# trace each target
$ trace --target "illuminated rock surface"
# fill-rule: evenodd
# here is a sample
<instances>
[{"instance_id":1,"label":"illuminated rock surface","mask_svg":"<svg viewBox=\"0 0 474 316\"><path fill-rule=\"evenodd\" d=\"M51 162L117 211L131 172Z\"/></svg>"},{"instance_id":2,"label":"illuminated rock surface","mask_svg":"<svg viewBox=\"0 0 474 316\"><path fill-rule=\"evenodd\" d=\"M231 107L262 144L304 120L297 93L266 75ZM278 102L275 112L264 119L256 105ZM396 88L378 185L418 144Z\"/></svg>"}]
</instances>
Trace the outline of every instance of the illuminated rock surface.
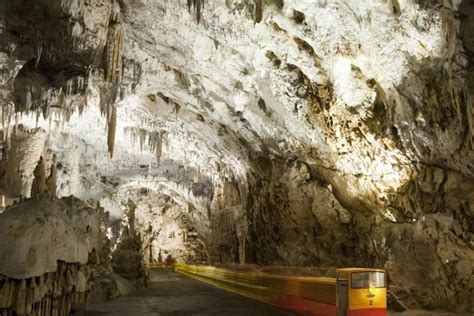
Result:
<instances>
[{"instance_id":1,"label":"illuminated rock surface","mask_svg":"<svg viewBox=\"0 0 474 316\"><path fill-rule=\"evenodd\" d=\"M176 259L306 266L374 266L388 269L392 296L407 308L432 308L472 312L474 291L474 133L473 126L474 78L474 5L469 0L433 1L403 0L349 1L263 1L263 14L250 0L206 1L203 10L189 14L184 1L146 0L38 0L0 0L0 101L3 107L3 190L8 199L30 195L35 168L42 155L49 176L53 154L57 159L56 194L60 197L73 195L93 203L100 201L114 224L108 229L112 244L120 240L124 205L130 200L135 204L136 229L145 261L164 261L168 255Z\"/></svg>"}]
</instances>

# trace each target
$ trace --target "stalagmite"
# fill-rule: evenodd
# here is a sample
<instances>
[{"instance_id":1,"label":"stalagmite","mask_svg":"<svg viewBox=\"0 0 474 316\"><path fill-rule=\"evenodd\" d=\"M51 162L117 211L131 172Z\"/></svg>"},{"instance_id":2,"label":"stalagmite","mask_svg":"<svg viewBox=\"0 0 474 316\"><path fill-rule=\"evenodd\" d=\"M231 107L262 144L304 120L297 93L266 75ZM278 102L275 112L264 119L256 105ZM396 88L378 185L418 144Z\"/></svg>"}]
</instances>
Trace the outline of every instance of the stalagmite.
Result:
<instances>
[{"instance_id":1,"label":"stalagmite","mask_svg":"<svg viewBox=\"0 0 474 316\"><path fill-rule=\"evenodd\" d=\"M44 162L43 157L42 155L33 173L34 177L34 178L31 190L31 197L34 198L39 198L43 197L45 193L46 183L46 175Z\"/></svg>"},{"instance_id":2,"label":"stalagmite","mask_svg":"<svg viewBox=\"0 0 474 316\"><path fill-rule=\"evenodd\" d=\"M49 177L46 179L45 183L45 187L44 196L48 198L54 198L56 197L57 189L57 161L56 155L53 155L51 170Z\"/></svg>"},{"instance_id":3,"label":"stalagmite","mask_svg":"<svg viewBox=\"0 0 474 316\"><path fill-rule=\"evenodd\" d=\"M136 206L133 201L129 199L123 206L123 217L121 229L120 239L112 255L112 265L115 271L123 277L133 282L140 287L147 286L148 280L148 276L144 264L144 260L140 236L137 234L136 227L135 216Z\"/></svg>"}]
</instances>

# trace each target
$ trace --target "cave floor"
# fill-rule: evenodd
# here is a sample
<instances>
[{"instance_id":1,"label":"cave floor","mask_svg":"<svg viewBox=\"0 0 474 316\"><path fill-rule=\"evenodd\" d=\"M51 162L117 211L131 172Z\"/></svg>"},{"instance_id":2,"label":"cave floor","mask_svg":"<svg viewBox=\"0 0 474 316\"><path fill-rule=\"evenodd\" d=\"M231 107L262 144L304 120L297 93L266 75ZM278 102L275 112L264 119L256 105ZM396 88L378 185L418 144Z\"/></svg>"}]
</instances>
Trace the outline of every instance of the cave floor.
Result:
<instances>
[{"instance_id":1,"label":"cave floor","mask_svg":"<svg viewBox=\"0 0 474 316\"><path fill-rule=\"evenodd\" d=\"M114 300L90 304L85 312L80 314L86 316L113 315L119 316L152 315L176 316L183 315L243 315L247 316L256 315L260 316L271 315L295 315L289 312L230 293L181 275L169 270L151 270L149 287ZM387 316L462 316L459 314L428 311L409 311L401 313L389 312Z\"/></svg>"},{"instance_id":2,"label":"cave floor","mask_svg":"<svg viewBox=\"0 0 474 316\"><path fill-rule=\"evenodd\" d=\"M106 315L126 316L131 315L232 315L276 315L294 315L290 313L216 288L183 276L171 271L161 270L160 271L152 270L150 273L150 286L145 289L137 291L129 295L108 302L89 304L87 311L82 314L87 316Z\"/></svg>"}]
</instances>

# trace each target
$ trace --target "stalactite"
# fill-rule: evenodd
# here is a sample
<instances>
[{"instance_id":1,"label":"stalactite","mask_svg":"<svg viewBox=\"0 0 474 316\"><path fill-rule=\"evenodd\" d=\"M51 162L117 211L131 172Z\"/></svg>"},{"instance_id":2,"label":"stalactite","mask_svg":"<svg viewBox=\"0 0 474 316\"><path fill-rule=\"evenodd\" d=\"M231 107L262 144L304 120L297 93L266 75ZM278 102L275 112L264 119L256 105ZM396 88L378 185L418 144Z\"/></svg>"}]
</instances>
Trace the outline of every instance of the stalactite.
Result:
<instances>
[{"instance_id":1,"label":"stalactite","mask_svg":"<svg viewBox=\"0 0 474 316\"><path fill-rule=\"evenodd\" d=\"M18 127L20 119L20 113L16 113L15 118L15 125L14 129L15 133L18 131Z\"/></svg>"},{"instance_id":2,"label":"stalactite","mask_svg":"<svg viewBox=\"0 0 474 316\"><path fill-rule=\"evenodd\" d=\"M23 113L42 113L45 119L49 117L52 107L67 114L64 119L68 120L73 111L84 103L84 99L82 95L87 92L87 85L84 84L85 80L84 78L85 74L73 74L67 69L58 70L51 66L48 60L42 60L43 49L39 46L36 52L36 58L26 63L20 71L14 81L15 111Z\"/></svg>"},{"instance_id":3,"label":"stalactite","mask_svg":"<svg viewBox=\"0 0 474 316\"><path fill-rule=\"evenodd\" d=\"M107 39L107 42L104 53L105 75L104 79L108 82L117 84L120 80L121 76L122 62L123 45L124 35L122 24L118 23L112 23L109 27L109 31Z\"/></svg>"},{"instance_id":4,"label":"stalactite","mask_svg":"<svg viewBox=\"0 0 474 316\"><path fill-rule=\"evenodd\" d=\"M195 169L195 171L193 179L194 183L199 183L201 179L201 172L199 167L198 165Z\"/></svg>"},{"instance_id":5,"label":"stalactite","mask_svg":"<svg viewBox=\"0 0 474 316\"><path fill-rule=\"evenodd\" d=\"M117 121L117 111L115 106L113 106L111 112L111 117L109 123L108 122L107 137L108 151L111 158L113 157L115 144L116 129Z\"/></svg>"},{"instance_id":6,"label":"stalactite","mask_svg":"<svg viewBox=\"0 0 474 316\"><path fill-rule=\"evenodd\" d=\"M188 10L191 14L191 6L193 2L192 0L187 0L187 4Z\"/></svg>"},{"instance_id":7,"label":"stalactite","mask_svg":"<svg viewBox=\"0 0 474 316\"><path fill-rule=\"evenodd\" d=\"M158 167L159 167L161 160L162 153L163 141L164 132L159 132L157 138L158 136L158 138L155 150L156 155L156 159Z\"/></svg>"},{"instance_id":8,"label":"stalactite","mask_svg":"<svg viewBox=\"0 0 474 316\"><path fill-rule=\"evenodd\" d=\"M454 20L455 18L452 12L446 10L446 11L443 10L441 15L442 19L442 29L444 33L447 49L447 54L451 57L455 53L456 47L456 29Z\"/></svg>"},{"instance_id":9,"label":"stalactite","mask_svg":"<svg viewBox=\"0 0 474 316\"><path fill-rule=\"evenodd\" d=\"M261 0L255 0L255 6L254 19L254 23L259 23L262 21L263 15L263 1Z\"/></svg>"},{"instance_id":10,"label":"stalactite","mask_svg":"<svg viewBox=\"0 0 474 316\"><path fill-rule=\"evenodd\" d=\"M135 61L132 61L133 65L133 76L131 88L131 91L134 95L136 92L136 88L140 80L142 72L141 65L136 63Z\"/></svg>"},{"instance_id":11,"label":"stalactite","mask_svg":"<svg viewBox=\"0 0 474 316\"><path fill-rule=\"evenodd\" d=\"M118 12L114 12L109 28L106 46L104 52L104 67L105 71L104 76L105 81L103 90L105 89L107 93L101 93L101 112L105 111L107 123L107 139L108 151L111 158L113 157L115 142L117 119L117 110L115 104L117 97L122 76L121 76L123 56L123 45L124 35L122 23L118 23L119 17Z\"/></svg>"},{"instance_id":12,"label":"stalactite","mask_svg":"<svg viewBox=\"0 0 474 316\"><path fill-rule=\"evenodd\" d=\"M204 7L204 0L187 0L187 4L188 10L191 14L191 6L194 11L196 15L196 19L198 24L200 23L201 18L202 10Z\"/></svg>"},{"instance_id":13,"label":"stalactite","mask_svg":"<svg viewBox=\"0 0 474 316\"><path fill-rule=\"evenodd\" d=\"M37 67L41 59L42 52L43 48L42 46L38 46L36 52L35 64L35 68Z\"/></svg>"},{"instance_id":14,"label":"stalactite","mask_svg":"<svg viewBox=\"0 0 474 316\"><path fill-rule=\"evenodd\" d=\"M147 136L147 131L142 129L140 129L139 132L139 137L140 151L143 151L143 146L145 142L145 140Z\"/></svg>"},{"instance_id":15,"label":"stalactite","mask_svg":"<svg viewBox=\"0 0 474 316\"><path fill-rule=\"evenodd\" d=\"M35 128L37 128L39 123L40 113L39 109L34 113L36 114L35 121Z\"/></svg>"},{"instance_id":16,"label":"stalactite","mask_svg":"<svg viewBox=\"0 0 474 316\"><path fill-rule=\"evenodd\" d=\"M139 142L140 150L143 151L144 149L144 145L147 144L150 151L155 154L157 164L160 165L161 159L163 152L163 147L166 143L166 135L167 135L165 131L153 132L148 132L147 130L138 128L126 128L125 132L130 138L133 144Z\"/></svg>"},{"instance_id":17,"label":"stalactite","mask_svg":"<svg viewBox=\"0 0 474 316\"><path fill-rule=\"evenodd\" d=\"M10 104L4 105L2 107L2 117L3 137L3 142L6 142L8 139L9 131L10 127L11 119L14 115L15 108L14 108L13 104L9 103Z\"/></svg>"},{"instance_id":18,"label":"stalactite","mask_svg":"<svg viewBox=\"0 0 474 316\"><path fill-rule=\"evenodd\" d=\"M202 1L198 0L194 2L196 2L196 7L195 11L196 9L196 15L198 25L200 23L201 15L201 5Z\"/></svg>"}]
</instances>

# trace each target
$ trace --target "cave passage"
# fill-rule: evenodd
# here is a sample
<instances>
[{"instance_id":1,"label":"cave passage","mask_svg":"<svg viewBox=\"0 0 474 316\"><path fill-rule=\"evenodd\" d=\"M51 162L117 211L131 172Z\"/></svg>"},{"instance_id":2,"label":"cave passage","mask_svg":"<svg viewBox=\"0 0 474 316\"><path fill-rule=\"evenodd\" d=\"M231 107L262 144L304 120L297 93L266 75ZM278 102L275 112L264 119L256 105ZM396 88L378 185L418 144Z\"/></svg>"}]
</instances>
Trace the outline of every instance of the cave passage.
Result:
<instances>
[{"instance_id":1,"label":"cave passage","mask_svg":"<svg viewBox=\"0 0 474 316\"><path fill-rule=\"evenodd\" d=\"M411 315L474 315L474 0L216 0L0 0L0 315L67 315L80 313L173 314L284 314L283 309L299 314L360 316Z\"/></svg>"}]
</instances>

